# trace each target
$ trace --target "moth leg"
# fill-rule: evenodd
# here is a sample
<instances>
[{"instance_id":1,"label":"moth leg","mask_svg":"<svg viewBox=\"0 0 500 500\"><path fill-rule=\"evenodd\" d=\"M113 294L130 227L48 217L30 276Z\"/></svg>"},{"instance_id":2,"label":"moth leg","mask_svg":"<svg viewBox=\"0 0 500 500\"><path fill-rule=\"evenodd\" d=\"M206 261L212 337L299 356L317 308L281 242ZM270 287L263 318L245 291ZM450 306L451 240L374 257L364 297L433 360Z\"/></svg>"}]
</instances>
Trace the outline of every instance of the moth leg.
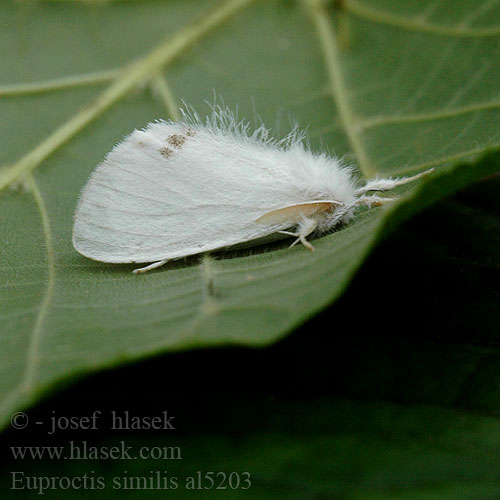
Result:
<instances>
[{"instance_id":1,"label":"moth leg","mask_svg":"<svg viewBox=\"0 0 500 500\"><path fill-rule=\"evenodd\" d=\"M306 237L312 233L316 229L317 225L317 221L313 219L307 218L304 217L302 221L298 224L298 228L297 232L279 231L279 233L289 235L298 238L290 245L291 247L295 245L299 242L306 248L310 251L314 251L314 247L311 243L307 241Z\"/></svg>"},{"instance_id":2,"label":"moth leg","mask_svg":"<svg viewBox=\"0 0 500 500\"><path fill-rule=\"evenodd\" d=\"M165 259L153 263L147 266L133 270L132 272L137 275L137 274L141 274L151 270L162 266L167 263L169 259Z\"/></svg>"}]
</instances>

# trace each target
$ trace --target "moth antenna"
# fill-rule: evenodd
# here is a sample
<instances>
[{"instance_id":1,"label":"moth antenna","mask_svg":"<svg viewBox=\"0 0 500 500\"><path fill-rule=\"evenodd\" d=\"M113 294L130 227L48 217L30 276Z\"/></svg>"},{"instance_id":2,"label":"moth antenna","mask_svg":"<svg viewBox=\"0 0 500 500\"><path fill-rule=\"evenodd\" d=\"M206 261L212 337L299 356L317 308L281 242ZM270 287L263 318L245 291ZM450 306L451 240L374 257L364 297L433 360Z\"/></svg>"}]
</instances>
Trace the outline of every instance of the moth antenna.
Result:
<instances>
[{"instance_id":1,"label":"moth antenna","mask_svg":"<svg viewBox=\"0 0 500 500\"><path fill-rule=\"evenodd\" d=\"M434 172L436 170L432 168L417 174L409 177L395 178L397 179L389 178L377 178L369 180L361 187L356 190L356 195L362 195L369 191L385 191L393 189L395 187L409 183L421 178Z\"/></svg>"}]
</instances>

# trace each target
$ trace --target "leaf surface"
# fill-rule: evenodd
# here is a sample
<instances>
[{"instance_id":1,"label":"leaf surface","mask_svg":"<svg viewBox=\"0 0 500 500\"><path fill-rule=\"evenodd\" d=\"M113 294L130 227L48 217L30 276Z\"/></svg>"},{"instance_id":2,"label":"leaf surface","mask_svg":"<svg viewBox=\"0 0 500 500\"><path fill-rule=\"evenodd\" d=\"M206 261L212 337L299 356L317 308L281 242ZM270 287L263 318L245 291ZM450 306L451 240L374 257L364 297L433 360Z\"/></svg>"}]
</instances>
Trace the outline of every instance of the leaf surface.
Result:
<instances>
[{"instance_id":1,"label":"leaf surface","mask_svg":"<svg viewBox=\"0 0 500 500\"><path fill-rule=\"evenodd\" d=\"M177 2L109 2L101 3L34 2L1 4L0 48L5 56L0 77L0 163L0 200L2 251L0 266L0 411L4 422L12 410L31 404L55 384L73 376L165 351L231 344L258 346L274 342L338 297L376 243L397 224L434 201L499 169L500 123L498 81L500 55L500 4L475 0L459 6L450 0L438 2L345 0L340 10L318 0L299 2L233 0ZM361 176L404 175L435 166L437 174L417 185L398 190L402 200L392 206L363 212L351 225L313 242L317 251L311 255L301 247L287 248L286 244L219 255L201 262L198 258L173 263L162 270L139 277L131 275L131 266L112 266L89 261L77 254L71 246L72 217L79 193L96 164L125 135L155 119L173 117L182 98L202 112L214 89L230 107L239 106L240 116L254 117L253 101L257 115L281 137L289 130L289 115L305 128L314 149L326 148L358 164Z\"/></svg>"}]
</instances>

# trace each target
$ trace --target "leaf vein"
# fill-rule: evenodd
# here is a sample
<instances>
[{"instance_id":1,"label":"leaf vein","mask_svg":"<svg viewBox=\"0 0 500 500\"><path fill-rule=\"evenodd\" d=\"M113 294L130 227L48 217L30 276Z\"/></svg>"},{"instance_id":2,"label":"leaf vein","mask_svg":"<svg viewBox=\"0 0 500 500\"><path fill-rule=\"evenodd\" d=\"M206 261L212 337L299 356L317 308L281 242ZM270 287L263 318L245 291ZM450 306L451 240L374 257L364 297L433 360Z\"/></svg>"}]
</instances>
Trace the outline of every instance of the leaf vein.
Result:
<instances>
[{"instance_id":1,"label":"leaf vein","mask_svg":"<svg viewBox=\"0 0 500 500\"><path fill-rule=\"evenodd\" d=\"M307 0L306 4L308 8L319 39L330 83L330 90L337 106L339 116L346 134L358 161L359 168L362 174L366 177L372 177L376 172L369 160L358 132L357 122L347 96L347 91L342 73L341 64L339 58L339 52L336 39L336 35L326 8L321 0Z\"/></svg>"},{"instance_id":2,"label":"leaf vein","mask_svg":"<svg viewBox=\"0 0 500 500\"><path fill-rule=\"evenodd\" d=\"M39 310L36 318L28 348L25 371L22 382L22 392L31 393L39 361L39 354L44 324L48 311L53 300L55 280L55 257L52 242L52 235L49 217L45 203L35 180L32 175L28 175L27 181L34 198L40 214L45 240L45 245L47 256L47 285L45 293L40 304Z\"/></svg>"},{"instance_id":3,"label":"leaf vein","mask_svg":"<svg viewBox=\"0 0 500 500\"><path fill-rule=\"evenodd\" d=\"M0 97L4 97L31 94L50 92L80 86L97 84L113 80L118 75L119 70L113 69L108 70L77 75L73 75L56 78L38 82L20 83L0 86Z\"/></svg>"},{"instance_id":4,"label":"leaf vein","mask_svg":"<svg viewBox=\"0 0 500 500\"><path fill-rule=\"evenodd\" d=\"M153 93L159 97L163 104L169 116L172 120L177 121L181 118L177 103L176 102L175 97L166 79L163 74L159 73L152 79L151 83L152 87Z\"/></svg>"},{"instance_id":5,"label":"leaf vein","mask_svg":"<svg viewBox=\"0 0 500 500\"><path fill-rule=\"evenodd\" d=\"M476 112L500 108L500 101L491 101L493 102L479 103L452 109L446 109L421 113L416 113L403 115L383 116L374 117L372 118L360 119L359 124L364 130L380 126L392 124L412 123L439 120Z\"/></svg>"},{"instance_id":6,"label":"leaf vein","mask_svg":"<svg viewBox=\"0 0 500 500\"><path fill-rule=\"evenodd\" d=\"M481 28L472 28L465 25L448 26L430 23L424 18L410 18L402 16L385 11L377 10L355 0L345 0L342 5L345 10L358 17L363 18L376 23L384 24L404 29L421 32L447 36L462 37L494 37L500 35L500 26L493 26Z\"/></svg>"}]
</instances>

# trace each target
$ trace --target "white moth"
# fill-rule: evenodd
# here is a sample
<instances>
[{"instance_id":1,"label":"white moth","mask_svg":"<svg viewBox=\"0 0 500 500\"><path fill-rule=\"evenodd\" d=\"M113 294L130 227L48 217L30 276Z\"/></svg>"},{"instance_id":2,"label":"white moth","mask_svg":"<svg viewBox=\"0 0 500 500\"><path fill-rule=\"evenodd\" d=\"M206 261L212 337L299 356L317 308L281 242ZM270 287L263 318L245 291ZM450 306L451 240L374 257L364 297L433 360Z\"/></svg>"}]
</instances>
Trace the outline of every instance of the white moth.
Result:
<instances>
[{"instance_id":1,"label":"white moth","mask_svg":"<svg viewBox=\"0 0 500 500\"><path fill-rule=\"evenodd\" d=\"M293 236L309 250L314 250L306 238L314 233L320 235L353 218L356 207L380 205L393 200L373 193L388 190L419 178L429 171L400 179L374 178L361 185L357 182L352 169L340 160L323 153L315 154L304 145L304 135L295 128L285 139L278 141L270 137L268 129L262 126L251 133L249 123L237 120L227 107L216 106L204 123L193 110L184 112L181 122L161 121L150 123L144 130L136 130L114 147L91 175L80 197L74 221L73 244L77 251L88 258L109 263L152 263L133 272L140 273L159 267L170 260L245 243L257 243L274 235Z\"/></svg>"}]
</instances>

